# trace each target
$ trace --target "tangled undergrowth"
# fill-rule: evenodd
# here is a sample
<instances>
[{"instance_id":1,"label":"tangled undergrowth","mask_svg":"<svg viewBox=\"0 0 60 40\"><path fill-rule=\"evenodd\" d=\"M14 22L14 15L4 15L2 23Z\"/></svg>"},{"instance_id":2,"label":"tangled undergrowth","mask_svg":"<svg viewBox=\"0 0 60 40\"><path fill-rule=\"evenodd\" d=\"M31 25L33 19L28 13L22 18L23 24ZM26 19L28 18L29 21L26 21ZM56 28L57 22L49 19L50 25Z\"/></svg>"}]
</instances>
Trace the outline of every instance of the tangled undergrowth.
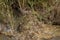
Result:
<instances>
[{"instance_id":1,"label":"tangled undergrowth","mask_svg":"<svg viewBox=\"0 0 60 40\"><path fill-rule=\"evenodd\" d=\"M58 0L0 0L0 40L6 40L4 39L9 40L59 40L60 38L60 1Z\"/></svg>"}]
</instances>

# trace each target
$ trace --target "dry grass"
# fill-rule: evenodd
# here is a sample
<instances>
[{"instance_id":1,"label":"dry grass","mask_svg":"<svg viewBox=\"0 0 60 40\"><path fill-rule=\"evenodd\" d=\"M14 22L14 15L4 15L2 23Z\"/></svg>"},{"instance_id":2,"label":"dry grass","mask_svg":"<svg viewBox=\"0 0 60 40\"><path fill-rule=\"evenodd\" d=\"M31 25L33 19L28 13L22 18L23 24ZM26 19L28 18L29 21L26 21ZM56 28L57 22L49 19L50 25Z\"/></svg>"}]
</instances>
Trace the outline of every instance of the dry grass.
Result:
<instances>
[{"instance_id":1,"label":"dry grass","mask_svg":"<svg viewBox=\"0 0 60 40\"><path fill-rule=\"evenodd\" d=\"M56 0L18 0L20 8L22 9L23 15L22 15L18 17L15 15L13 15L14 12L11 7L10 1L9 2L6 0L0 0L0 23L3 25L0 26L1 28L0 32L3 33L1 35L8 36L9 37L5 39L11 40L40 40L49 39L56 36L60 36L60 26L53 25L51 24L55 21L52 19L57 19L53 17L55 16L54 15L56 12L57 11L57 17L60 17L58 14L60 13L59 9L60 7L59 3L60 1L59 0L55 1ZM2 40L5 40L3 39L1 39L1 37L0 35L0 39ZM15 39L10 39L13 37ZM14 2L12 0L11 1ZM56 11L54 11L55 9ZM51 12L53 13L50 13ZM44 24L45 23L47 24Z\"/></svg>"}]
</instances>

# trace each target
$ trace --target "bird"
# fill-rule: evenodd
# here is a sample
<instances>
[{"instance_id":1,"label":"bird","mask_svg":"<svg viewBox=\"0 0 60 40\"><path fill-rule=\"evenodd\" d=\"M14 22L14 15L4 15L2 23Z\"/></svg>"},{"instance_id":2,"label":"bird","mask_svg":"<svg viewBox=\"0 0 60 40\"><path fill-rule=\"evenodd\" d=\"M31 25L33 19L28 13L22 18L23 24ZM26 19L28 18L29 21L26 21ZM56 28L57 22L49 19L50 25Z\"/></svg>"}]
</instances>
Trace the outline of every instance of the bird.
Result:
<instances>
[{"instance_id":1,"label":"bird","mask_svg":"<svg viewBox=\"0 0 60 40\"><path fill-rule=\"evenodd\" d=\"M13 15L15 15L19 17L21 14L22 16L22 12L19 5L18 0L14 0L14 1L11 5L11 7L13 11Z\"/></svg>"}]
</instances>

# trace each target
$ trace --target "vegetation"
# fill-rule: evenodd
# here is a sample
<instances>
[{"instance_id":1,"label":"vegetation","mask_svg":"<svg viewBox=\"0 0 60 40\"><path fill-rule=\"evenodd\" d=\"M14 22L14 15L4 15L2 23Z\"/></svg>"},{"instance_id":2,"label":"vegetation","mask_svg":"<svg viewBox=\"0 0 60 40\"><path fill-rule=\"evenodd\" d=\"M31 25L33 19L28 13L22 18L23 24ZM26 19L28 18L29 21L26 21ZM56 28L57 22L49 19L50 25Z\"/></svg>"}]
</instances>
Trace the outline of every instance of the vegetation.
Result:
<instances>
[{"instance_id":1,"label":"vegetation","mask_svg":"<svg viewBox=\"0 0 60 40\"><path fill-rule=\"evenodd\" d=\"M59 36L60 38L60 0L0 0L0 35L1 33L0 39L3 40L7 39L8 40L42 40L46 39L47 40L52 40L49 38L55 39L53 37ZM5 39L3 39L4 37ZM57 38L56 40L58 40ZM6 35L6 38L5 37Z\"/></svg>"}]
</instances>

